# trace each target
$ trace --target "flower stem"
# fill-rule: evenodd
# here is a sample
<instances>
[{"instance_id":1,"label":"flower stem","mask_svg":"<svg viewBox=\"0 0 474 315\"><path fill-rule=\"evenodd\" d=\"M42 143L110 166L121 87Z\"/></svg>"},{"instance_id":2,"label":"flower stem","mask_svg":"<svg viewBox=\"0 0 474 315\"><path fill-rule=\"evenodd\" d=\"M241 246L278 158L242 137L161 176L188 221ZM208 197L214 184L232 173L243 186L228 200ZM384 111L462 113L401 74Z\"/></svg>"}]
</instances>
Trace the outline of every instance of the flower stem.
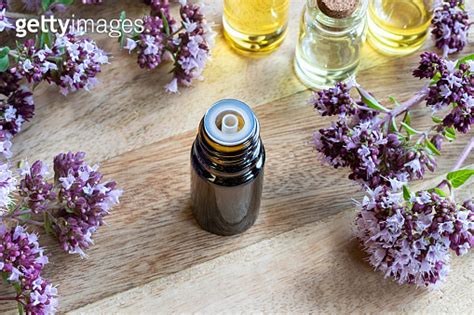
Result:
<instances>
[{"instance_id":1,"label":"flower stem","mask_svg":"<svg viewBox=\"0 0 474 315\"><path fill-rule=\"evenodd\" d=\"M474 137L472 137L469 142L464 149L462 153L458 159L452 171L455 171L461 168L462 165L467 158L474 147Z\"/></svg>"},{"instance_id":2,"label":"flower stem","mask_svg":"<svg viewBox=\"0 0 474 315\"><path fill-rule=\"evenodd\" d=\"M379 126L389 121L394 117L396 117L406 112L411 108L417 105L425 99L428 94L428 90L425 86L411 98L408 100L402 103L398 106L389 112L384 118L379 120L374 126L375 127Z\"/></svg>"},{"instance_id":3,"label":"flower stem","mask_svg":"<svg viewBox=\"0 0 474 315\"><path fill-rule=\"evenodd\" d=\"M182 25L179 29L172 33L173 34L168 35L168 38L172 38L177 34L183 30L184 30L184 28Z\"/></svg>"},{"instance_id":4,"label":"flower stem","mask_svg":"<svg viewBox=\"0 0 474 315\"><path fill-rule=\"evenodd\" d=\"M34 225L39 226L43 226L44 224L44 223L39 221L27 219L22 218L18 217L17 218L13 218L16 220L20 222L21 222Z\"/></svg>"},{"instance_id":5,"label":"flower stem","mask_svg":"<svg viewBox=\"0 0 474 315\"><path fill-rule=\"evenodd\" d=\"M25 211L16 212L12 214L12 217L17 217L23 215L32 213L31 212L31 210L23 210Z\"/></svg>"},{"instance_id":6,"label":"flower stem","mask_svg":"<svg viewBox=\"0 0 474 315\"><path fill-rule=\"evenodd\" d=\"M358 109L367 111L372 112L376 112L376 113L380 112L379 110L364 106L361 106L357 104L354 104L354 106Z\"/></svg>"}]
</instances>

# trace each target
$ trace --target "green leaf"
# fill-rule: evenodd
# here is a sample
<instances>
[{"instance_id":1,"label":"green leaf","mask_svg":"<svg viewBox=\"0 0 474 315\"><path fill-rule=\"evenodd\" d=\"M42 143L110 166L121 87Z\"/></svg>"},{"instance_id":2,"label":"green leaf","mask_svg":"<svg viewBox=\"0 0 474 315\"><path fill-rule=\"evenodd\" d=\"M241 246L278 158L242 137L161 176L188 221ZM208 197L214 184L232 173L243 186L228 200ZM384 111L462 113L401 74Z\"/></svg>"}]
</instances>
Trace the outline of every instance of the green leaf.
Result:
<instances>
[{"instance_id":1,"label":"green leaf","mask_svg":"<svg viewBox=\"0 0 474 315\"><path fill-rule=\"evenodd\" d=\"M24 313L24 308L22 304L21 303L17 303L18 309L18 313L19 315L23 315Z\"/></svg>"},{"instance_id":2,"label":"green leaf","mask_svg":"<svg viewBox=\"0 0 474 315\"><path fill-rule=\"evenodd\" d=\"M391 120L390 127L390 131L393 132L398 132L398 128L397 123L395 117L392 117Z\"/></svg>"},{"instance_id":3,"label":"green leaf","mask_svg":"<svg viewBox=\"0 0 474 315\"><path fill-rule=\"evenodd\" d=\"M17 282L13 282L12 284L18 294L20 294L22 290L20 284Z\"/></svg>"},{"instance_id":4,"label":"green leaf","mask_svg":"<svg viewBox=\"0 0 474 315\"><path fill-rule=\"evenodd\" d=\"M57 0L56 3L59 3L65 5L69 5L73 4L74 0Z\"/></svg>"},{"instance_id":5,"label":"green leaf","mask_svg":"<svg viewBox=\"0 0 474 315\"><path fill-rule=\"evenodd\" d=\"M403 122L400 123L402 127L406 130L409 135L412 135L418 134L422 133L418 131L413 128L407 124Z\"/></svg>"},{"instance_id":6,"label":"green leaf","mask_svg":"<svg viewBox=\"0 0 474 315\"><path fill-rule=\"evenodd\" d=\"M468 55L458 60L457 63L456 67L458 67L462 64L468 62L466 61L474 60L474 54L470 54L472 55Z\"/></svg>"},{"instance_id":7,"label":"green leaf","mask_svg":"<svg viewBox=\"0 0 474 315\"><path fill-rule=\"evenodd\" d=\"M447 178L450 182L453 187L457 188L461 186L473 175L474 175L474 170L457 170L459 171L455 171L448 173Z\"/></svg>"},{"instance_id":8,"label":"green leaf","mask_svg":"<svg viewBox=\"0 0 474 315\"><path fill-rule=\"evenodd\" d=\"M42 0L41 2L41 6L43 10L43 11L47 11L53 0Z\"/></svg>"},{"instance_id":9,"label":"green leaf","mask_svg":"<svg viewBox=\"0 0 474 315\"><path fill-rule=\"evenodd\" d=\"M433 122L438 124L439 123L443 122L443 119L440 118L436 116L433 116L431 117Z\"/></svg>"},{"instance_id":10,"label":"green leaf","mask_svg":"<svg viewBox=\"0 0 474 315\"><path fill-rule=\"evenodd\" d=\"M399 106L400 104L394 97L390 96L389 97L390 102L394 103L396 106Z\"/></svg>"},{"instance_id":11,"label":"green leaf","mask_svg":"<svg viewBox=\"0 0 474 315\"><path fill-rule=\"evenodd\" d=\"M363 102L370 108L385 112L390 112L388 109L383 106L372 96L366 91L363 89L359 87L357 87L357 89L361 97Z\"/></svg>"},{"instance_id":12,"label":"green leaf","mask_svg":"<svg viewBox=\"0 0 474 315\"><path fill-rule=\"evenodd\" d=\"M441 155L441 153L432 142L428 139L426 139L425 142L426 147L434 154L437 155Z\"/></svg>"},{"instance_id":13,"label":"green leaf","mask_svg":"<svg viewBox=\"0 0 474 315\"><path fill-rule=\"evenodd\" d=\"M121 11L119 18L121 22L120 25L120 32L121 34L119 39L120 43L120 47L122 48L124 47L126 38L125 33L123 27L123 22L126 18L126 13L125 11Z\"/></svg>"},{"instance_id":14,"label":"green leaf","mask_svg":"<svg viewBox=\"0 0 474 315\"><path fill-rule=\"evenodd\" d=\"M446 134L445 135L445 136L448 140L449 141L451 142L455 140L457 138L450 136L452 135Z\"/></svg>"},{"instance_id":15,"label":"green leaf","mask_svg":"<svg viewBox=\"0 0 474 315\"><path fill-rule=\"evenodd\" d=\"M162 11L161 14L161 15L163 22L166 34L169 35L170 33L170 29L168 21L166 17Z\"/></svg>"},{"instance_id":16,"label":"green leaf","mask_svg":"<svg viewBox=\"0 0 474 315\"><path fill-rule=\"evenodd\" d=\"M0 58L0 72L3 72L7 70L9 66L9 57L10 56L6 55Z\"/></svg>"},{"instance_id":17,"label":"green leaf","mask_svg":"<svg viewBox=\"0 0 474 315\"><path fill-rule=\"evenodd\" d=\"M444 129L444 136L450 141L452 141L456 139L456 132L454 128L450 127Z\"/></svg>"},{"instance_id":18,"label":"green leaf","mask_svg":"<svg viewBox=\"0 0 474 315\"><path fill-rule=\"evenodd\" d=\"M73 214L76 213L73 211L75 210L67 207L65 208L66 212Z\"/></svg>"},{"instance_id":19,"label":"green leaf","mask_svg":"<svg viewBox=\"0 0 474 315\"><path fill-rule=\"evenodd\" d=\"M49 32L45 33L41 33L40 40L40 47L41 49L45 48L45 45L48 45L48 47L52 47L51 42L52 42L51 37L51 33Z\"/></svg>"},{"instance_id":20,"label":"green leaf","mask_svg":"<svg viewBox=\"0 0 474 315\"><path fill-rule=\"evenodd\" d=\"M10 48L8 47L2 47L4 48L0 48L0 58L2 58L6 56L7 56L10 51Z\"/></svg>"},{"instance_id":21,"label":"green leaf","mask_svg":"<svg viewBox=\"0 0 474 315\"><path fill-rule=\"evenodd\" d=\"M46 233L50 234L51 235L55 235L52 227L52 223L49 218L49 215L46 211L44 214L44 226Z\"/></svg>"},{"instance_id":22,"label":"green leaf","mask_svg":"<svg viewBox=\"0 0 474 315\"><path fill-rule=\"evenodd\" d=\"M405 116L403 120L403 122L407 124L407 125L411 125L411 116L410 112L406 112Z\"/></svg>"},{"instance_id":23,"label":"green leaf","mask_svg":"<svg viewBox=\"0 0 474 315\"><path fill-rule=\"evenodd\" d=\"M443 197L447 197L447 196L446 192L445 192L439 188L435 188L433 189L439 196Z\"/></svg>"},{"instance_id":24,"label":"green leaf","mask_svg":"<svg viewBox=\"0 0 474 315\"><path fill-rule=\"evenodd\" d=\"M456 131L453 127L449 127L445 129L446 131L455 136L456 132Z\"/></svg>"},{"instance_id":25,"label":"green leaf","mask_svg":"<svg viewBox=\"0 0 474 315\"><path fill-rule=\"evenodd\" d=\"M403 185L403 196L405 201L409 201L411 198L411 193L409 189L406 185Z\"/></svg>"},{"instance_id":26,"label":"green leaf","mask_svg":"<svg viewBox=\"0 0 474 315\"><path fill-rule=\"evenodd\" d=\"M433 85L437 83L441 77L441 75L438 71L437 74L436 72L434 76L430 81L430 85Z\"/></svg>"},{"instance_id":27,"label":"green leaf","mask_svg":"<svg viewBox=\"0 0 474 315\"><path fill-rule=\"evenodd\" d=\"M29 213L21 215L18 217L21 218L25 220L27 220L31 218L31 214Z\"/></svg>"}]
</instances>

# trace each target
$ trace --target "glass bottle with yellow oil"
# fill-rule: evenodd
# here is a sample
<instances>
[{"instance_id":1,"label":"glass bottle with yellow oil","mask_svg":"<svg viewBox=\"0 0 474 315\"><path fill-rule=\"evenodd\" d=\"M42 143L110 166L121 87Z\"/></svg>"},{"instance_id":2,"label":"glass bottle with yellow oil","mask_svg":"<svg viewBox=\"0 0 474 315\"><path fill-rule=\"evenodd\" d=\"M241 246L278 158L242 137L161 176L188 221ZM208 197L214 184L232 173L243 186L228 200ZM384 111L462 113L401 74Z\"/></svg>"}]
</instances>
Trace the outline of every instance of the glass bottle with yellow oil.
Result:
<instances>
[{"instance_id":1,"label":"glass bottle with yellow oil","mask_svg":"<svg viewBox=\"0 0 474 315\"><path fill-rule=\"evenodd\" d=\"M260 53L269 53L276 49L282 42L287 32L288 15L289 7L289 0L224 0L224 8L223 23L225 36L231 45L239 51L243 52Z\"/></svg>"},{"instance_id":2,"label":"glass bottle with yellow oil","mask_svg":"<svg viewBox=\"0 0 474 315\"><path fill-rule=\"evenodd\" d=\"M388 55L404 55L409 54L417 50L421 47L427 36L434 8L434 0L370 0L368 19L368 42L377 50Z\"/></svg>"}]
</instances>

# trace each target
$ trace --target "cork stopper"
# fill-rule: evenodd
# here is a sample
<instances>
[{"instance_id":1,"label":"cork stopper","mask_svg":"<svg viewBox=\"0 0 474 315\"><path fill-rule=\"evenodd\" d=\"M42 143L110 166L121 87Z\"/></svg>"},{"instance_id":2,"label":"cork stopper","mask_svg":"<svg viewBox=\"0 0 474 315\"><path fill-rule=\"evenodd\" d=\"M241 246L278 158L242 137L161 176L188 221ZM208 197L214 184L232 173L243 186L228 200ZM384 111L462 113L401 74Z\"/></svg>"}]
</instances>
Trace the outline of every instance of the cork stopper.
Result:
<instances>
[{"instance_id":1,"label":"cork stopper","mask_svg":"<svg viewBox=\"0 0 474 315\"><path fill-rule=\"evenodd\" d=\"M317 3L320 10L325 14L330 17L338 19L345 18L349 17L355 10L360 0L318 0Z\"/></svg>"}]
</instances>

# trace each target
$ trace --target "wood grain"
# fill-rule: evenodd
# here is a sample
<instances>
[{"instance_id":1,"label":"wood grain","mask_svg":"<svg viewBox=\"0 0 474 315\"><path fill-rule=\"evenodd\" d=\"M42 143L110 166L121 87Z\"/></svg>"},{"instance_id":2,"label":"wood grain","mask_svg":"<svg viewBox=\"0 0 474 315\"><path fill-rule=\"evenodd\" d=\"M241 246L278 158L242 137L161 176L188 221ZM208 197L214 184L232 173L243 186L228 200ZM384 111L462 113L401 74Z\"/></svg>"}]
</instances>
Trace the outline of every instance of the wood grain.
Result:
<instances>
[{"instance_id":1,"label":"wood grain","mask_svg":"<svg viewBox=\"0 0 474 315\"><path fill-rule=\"evenodd\" d=\"M352 207L351 197L360 198L361 194L356 186L346 178L346 173L321 166L308 142L313 130L327 125L327 121L319 119L305 103L307 96L305 92L290 97L256 107L256 113L262 124L262 137L267 149L268 158L261 213L256 225L243 235L225 238L210 234L200 229L192 217L189 202L189 151L195 135L193 131L123 154L104 163L103 170L121 184L125 191L122 203L107 220L109 225L103 228L96 238L96 246L89 251L89 259L83 260L61 253L53 241L48 240L52 264L46 272L54 282L60 284L63 310L70 310L142 284L180 271L195 265L313 222L321 220ZM449 157L454 157L454 152L460 152L465 137L446 148ZM439 170L447 170L453 162L442 158ZM429 117L423 117L425 127L429 122ZM292 117L292 122L288 124L288 117ZM54 271L68 269L64 273ZM470 164L474 161L470 156Z\"/></svg>"},{"instance_id":2,"label":"wood grain","mask_svg":"<svg viewBox=\"0 0 474 315\"><path fill-rule=\"evenodd\" d=\"M199 120L211 104L222 98L238 98L253 106L259 105L306 90L293 73L293 59L297 36L299 19L304 0L295 0L291 2L288 37L277 51L266 58L247 58L237 54L226 44L221 31L220 21L222 12L221 1L208 1L211 9L210 18L216 23L218 34L216 46L213 52L213 60L203 73L205 79L177 95L166 94L162 86L170 80L168 73L169 65L165 65L156 71L146 71L138 67L135 58L119 50L116 41L109 38L97 37L98 44L112 54L111 64L105 67L103 73L98 77L101 82L96 91L91 93L81 92L64 97L58 94L56 88L42 85L37 93L36 102L38 106L34 123L28 124L15 141L22 144L14 147L16 157L29 157L33 159L49 159L57 152L68 150L85 150L93 160L104 160L117 155L189 130L195 129ZM116 18L122 9L126 9L130 17L140 17L144 10L144 6L139 6L129 1L113 1L114 6L106 3L102 6L86 7L80 6L77 16L104 18ZM365 44L362 54L361 70L380 66L378 73L389 71L399 72L396 67L391 70L381 66L392 60L401 59L380 55ZM416 54L401 60L411 71L418 58ZM431 41L426 41L426 50L433 47Z\"/></svg>"},{"instance_id":3,"label":"wood grain","mask_svg":"<svg viewBox=\"0 0 474 315\"><path fill-rule=\"evenodd\" d=\"M236 313L357 313L376 314L384 312L399 313L443 313L460 314L473 309L474 303L472 292L474 258L474 254L453 258L451 271L447 283L435 291L406 285L401 286L390 280L384 280L381 272L374 272L365 260L357 242L353 238L351 228L355 215L354 209L347 210L328 219L309 224L215 259L81 308L70 314L93 314L126 313L143 314L156 309L163 313L207 313L212 314L229 312ZM423 187L429 187L438 181L425 182ZM460 286L468 290L459 290Z\"/></svg>"},{"instance_id":4,"label":"wood grain","mask_svg":"<svg viewBox=\"0 0 474 315\"><path fill-rule=\"evenodd\" d=\"M249 59L232 52L219 34L212 64L204 71L205 80L175 95L165 94L161 86L169 80L166 66L150 72L139 69L134 58L118 51L115 41L97 36L98 44L113 54L113 58L99 78L103 83L92 93L81 92L64 98L51 87L41 86L36 94L37 115L15 139L15 158L50 159L62 150L86 150L90 161L100 161L107 178L114 178L125 191L122 203L107 220L109 225L100 230L87 260L61 253L56 242L43 234L41 238L52 258L45 275L59 286L62 313L95 303L81 311L96 313L134 312L167 311L278 311L362 312L365 301L376 311L415 311L415 296L423 299L426 310L441 310L456 299L467 299L468 303L452 303L453 310L468 311L473 305L466 292L472 292L472 256L454 261L453 281L437 293L427 293L386 283L362 261L356 245L350 241L351 198L360 198L362 194L358 186L348 180L346 171L322 166L310 144L312 132L328 125L329 120L319 117L307 103L310 93L293 75L292 61L302 0L291 1L291 16L288 37L279 50L266 58ZM240 98L253 107L261 123L263 141L268 152L261 212L255 226L241 236L219 237L201 230L193 219L190 208L189 154L197 126L206 109L214 102L225 97ZM358 81L383 101L394 95L402 102L422 86L422 82L410 76L418 61L417 54L403 58L383 57L366 45ZM145 9L130 1L106 1L106 5L77 8L84 17L116 18L124 7L131 16L140 16ZM436 175L447 172L473 132L445 146ZM429 110L419 106L413 113L418 129L430 125ZM221 1L209 2L213 21L220 22ZM226 272L242 280L240 287L234 281L226 291ZM140 298L148 294L164 304L159 305ZM15 308L10 304L0 304L0 311ZM474 53L471 43L462 54ZM250 300L251 295L262 296L260 300ZM434 43L427 41L425 47L430 50ZM397 296L405 302L396 306ZM325 300L320 309L314 304ZM466 163L474 164L472 154ZM233 305L233 310L225 309L226 304ZM186 295L187 301L175 300ZM474 1L467 2L470 10ZM381 294L380 300L372 297Z\"/></svg>"}]
</instances>

